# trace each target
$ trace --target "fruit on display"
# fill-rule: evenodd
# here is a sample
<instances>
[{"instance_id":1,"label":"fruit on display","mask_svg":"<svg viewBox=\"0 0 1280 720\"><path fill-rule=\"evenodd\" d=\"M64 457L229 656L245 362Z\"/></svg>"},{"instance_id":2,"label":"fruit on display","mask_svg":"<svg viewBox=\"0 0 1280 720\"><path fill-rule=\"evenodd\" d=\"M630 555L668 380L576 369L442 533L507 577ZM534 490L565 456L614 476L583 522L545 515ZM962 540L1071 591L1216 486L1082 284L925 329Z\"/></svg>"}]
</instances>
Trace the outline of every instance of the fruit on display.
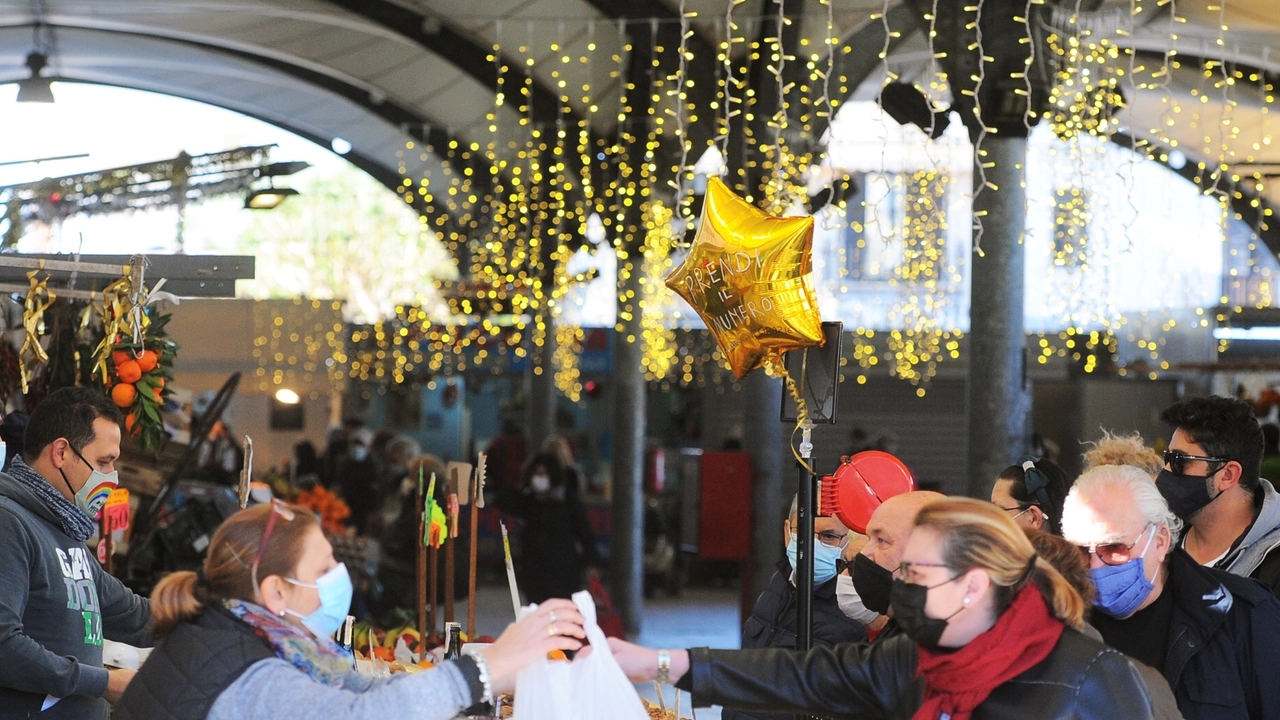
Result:
<instances>
[{"instance_id":1,"label":"fruit on display","mask_svg":"<svg viewBox=\"0 0 1280 720\"><path fill-rule=\"evenodd\" d=\"M349 506L333 492L319 485L302 491L294 498L294 503L308 508L320 515L322 528L325 532L337 535L345 534L346 530L344 522L350 515Z\"/></svg>"},{"instance_id":2,"label":"fruit on display","mask_svg":"<svg viewBox=\"0 0 1280 720\"><path fill-rule=\"evenodd\" d=\"M100 359L102 374L95 374L104 384L104 390L124 414L124 433L134 439L142 449L157 453L162 449L167 437L162 416L166 401L165 388L172 375L172 369L178 346L166 337L165 328L170 316L158 314L149 318L147 330L140 343L127 333L117 333L103 341Z\"/></svg>"},{"instance_id":3,"label":"fruit on display","mask_svg":"<svg viewBox=\"0 0 1280 720\"><path fill-rule=\"evenodd\" d=\"M121 408L128 408L133 405L137 394L135 385L126 383L119 383L112 388L111 393L111 398L116 405ZM130 414L128 417L132 419L134 415Z\"/></svg>"}]
</instances>

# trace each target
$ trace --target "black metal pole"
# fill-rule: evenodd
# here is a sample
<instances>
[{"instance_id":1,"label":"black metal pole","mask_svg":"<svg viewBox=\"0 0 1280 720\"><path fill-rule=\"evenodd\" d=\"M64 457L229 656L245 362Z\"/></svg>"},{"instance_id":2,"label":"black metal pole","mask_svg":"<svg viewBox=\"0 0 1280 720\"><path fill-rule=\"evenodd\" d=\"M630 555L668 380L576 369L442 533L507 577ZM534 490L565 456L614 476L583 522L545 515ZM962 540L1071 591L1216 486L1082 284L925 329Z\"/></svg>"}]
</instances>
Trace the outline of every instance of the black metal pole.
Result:
<instances>
[{"instance_id":1,"label":"black metal pole","mask_svg":"<svg viewBox=\"0 0 1280 720\"><path fill-rule=\"evenodd\" d=\"M796 648L800 651L808 651L812 646L813 613L812 606L814 583L815 504L813 475L803 464L798 463L798 490L797 551L796 584ZM805 458L812 467L813 457Z\"/></svg>"}]
</instances>

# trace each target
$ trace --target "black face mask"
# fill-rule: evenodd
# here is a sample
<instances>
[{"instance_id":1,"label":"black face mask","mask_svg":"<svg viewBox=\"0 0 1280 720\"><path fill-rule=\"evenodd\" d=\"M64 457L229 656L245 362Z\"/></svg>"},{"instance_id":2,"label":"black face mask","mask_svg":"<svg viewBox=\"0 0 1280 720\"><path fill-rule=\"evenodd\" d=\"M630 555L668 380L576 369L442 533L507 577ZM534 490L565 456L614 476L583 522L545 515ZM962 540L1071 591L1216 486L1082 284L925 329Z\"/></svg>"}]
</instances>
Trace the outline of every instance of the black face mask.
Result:
<instances>
[{"instance_id":1,"label":"black face mask","mask_svg":"<svg viewBox=\"0 0 1280 720\"><path fill-rule=\"evenodd\" d=\"M1213 475L1199 476L1174 474L1171 470L1164 469L1160 471L1155 480L1157 488L1166 501L1171 511L1181 519L1187 520L1218 497L1209 495L1208 481Z\"/></svg>"},{"instance_id":2,"label":"black face mask","mask_svg":"<svg viewBox=\"0 0 1280 720\"><path fill-rule=\"evenodd\" d=\"M889 610L893 581L892 572L883 568L865 555L858 553L854 559L850 573L853 585L866 608L881 615L886 615Z\"/></svg>"},{"instance_id":3,"label":"black face mask","mask_svg":"<svg viewBox=\"0 0 1280 720\"><path fill-rule=\"evenodd\" d=\"M939 642L951 619L967 606L963 605L948 617L940 619L929 617L925 611L929 590L954 581L958 577L933 586L928 586L906 583L900 580L894 580L892 584L891 601L894 613L893 619L909 638L925 649L935 651L940 649Z\"/></svg>"}]
</instances>

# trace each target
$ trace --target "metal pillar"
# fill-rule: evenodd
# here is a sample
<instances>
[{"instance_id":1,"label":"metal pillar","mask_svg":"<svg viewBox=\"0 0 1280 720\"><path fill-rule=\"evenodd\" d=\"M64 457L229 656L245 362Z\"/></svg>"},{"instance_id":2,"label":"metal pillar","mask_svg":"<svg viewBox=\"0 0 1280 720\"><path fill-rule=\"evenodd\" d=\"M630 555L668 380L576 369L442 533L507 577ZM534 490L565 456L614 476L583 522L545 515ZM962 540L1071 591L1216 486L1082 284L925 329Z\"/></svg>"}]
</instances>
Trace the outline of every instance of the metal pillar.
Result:
<instances>
[{"instance_id":1,"label":"metal pillar","mask_svg":"<svg viewBox=\"0 0 1280 720\"><path fill-rule=\"evenodd\" d=\"M528 415L528 433L530 453L534 454L541 451L547 439L556 434L555 416L556 412L557 390L554 380L555 369L553 359L556 349L556 339L554 323L549 316L546 320L546 332L542 346L534 346L531 359L531 366L528 373L529 392Z\"/></svg>"},{"instance_id":2,"label":"metal pillar","mask_svg":"<svg viewBox=\"0 0 1280 720\"><path fill-rule=\"evenodd\" d=\"M788 514L791 496L784 488L783 477L784 448L788 439L783 426L778 420L778 409L781 405L782 385L781 380L767 376L763 369L757 369L741 381L743 436L743 448L751 454L752 530L750 576L746 594L752 603L765 590L784 551L782 525Z\"/></svg>"},{"instance_id":3,"label":"metal pillar","mask_svg":"<svg viewBox=\"0 0 1280 720\"><path fill-rule=\"evenodd\" d=\"M1027 441L1030 395L1025 370L1024 293L1025 246L1021 240L1025 223L1025 190L1022 186L1022 169L1026 161L1026 138L989 135L982 144L987 160L995 165L986 169L986 179L999 189L985 188L975 199L974 210L988 212L982 219L984 230L980 245L983 255L972 258L968 377L969 468L968 495L987 499L998 474L1023 452ZM975 192L981 181L975 170Z\"/></svg>"},{"instance_id":4,"label":"metal pillar","mask_svg":"<svg viewBox=\"0 0 1280 720\"><path fill-rule=\"evenodd\" d=\"M629 261L619 258L618 316L613 347L614 364L612 377L614 408L613 476L612 489L613 530L610 550L614 590L613 597L629 635L639 633L643 604L643 470L645 443L646 384L642 367L643 350L640 312L631 311L642 290L638 263L629 273L626 266Z\"/></svg>"}]
</instances>

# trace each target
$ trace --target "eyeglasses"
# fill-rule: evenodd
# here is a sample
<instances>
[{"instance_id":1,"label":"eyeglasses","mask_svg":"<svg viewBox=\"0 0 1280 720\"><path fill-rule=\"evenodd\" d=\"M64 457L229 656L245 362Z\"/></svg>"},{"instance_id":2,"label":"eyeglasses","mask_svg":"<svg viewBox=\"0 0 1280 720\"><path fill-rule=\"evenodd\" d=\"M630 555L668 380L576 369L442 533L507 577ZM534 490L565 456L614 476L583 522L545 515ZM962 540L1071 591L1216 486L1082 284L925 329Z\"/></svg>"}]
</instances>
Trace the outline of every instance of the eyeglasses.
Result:
<instances>
[{"instance_id":1,"label":"eyeglasses","mask_svg":"<svg viewBox=\"0 0 1280 720\"><path fill-rule=\"evenodd\" d=\"M1132 550L1154 525L1149 522L1132 544L1126 544L1121 542L1091 545L1077 545L1085 558L1086 563L1090 561L1090 556L1095 554L1105 564L1114 566L1123 564L1130 561L1133 556ZM1144 546L1143 552L1138 555L1145 553L1146 547Z\"/></svg>"},{"instance_id":2,"label":"eyeglasses","mask_svg":"<svg viewBox=\"0 0 1280 720\"><path fill-rule=\"evenodd\" d=\"M946 568L951 567L943 563L913 562L902 562L894 572L894 576L905 581L909 578L909 574L913 568L927 567Z\"/></svg>"},{"instance_id":3,"label":"eyeglasses","mask_svg":"<svg viewBox=\"0 0 1280 720\"><path fill-rule=\"evenodd\" d=\"M262 539L253 560L251 567L251 578L255 595L257 595L259 586L257 574L258 569L278 517L282 517L287 521L295 520L295 515L292 510L279 504L273 497L271 502L272 510L267 522Z\"/></svg>"},{"instance_id":4,"label":"eyeglasses","mask_svg":"<svg viewBox=\"0 0 1280 720\"><path fill-rule=\"evenodd\" d=\"M1007 507L996 506L1000 509L1007 512L1015 512L1016 514L1012 516L1012 519L1016 519L1029 511L1033 505L1029 505L1025 508L1017 507L1018 506L1005 508Z\"/></svg>"},{"instance_id":5,"label":"eyeglasses","mask_svg":"<svg viewBox=\"0 0 1280 720\"><path fill-rule=\"evenodd\" d=\"M847 534L839 534L831 531L815 532L816 539L826 547L844 549L848 544L851 537Z\"/></svg>"},{"instance_id":6,"label":"eyeglasses","mask_svg":"<svg viewBox=\"0 0 1280 720\"><path fill-rule=\"evenodd\" d=\"M1207 463L1219 463L1224 464L1230 461L1226 458L1191 455L1175 450L1165 450L1163 454L1163 460L1170 471L1177 475L1185 475L1186 464L1193 461L1203 461ZM1219 468L1208 474L1215 473L1222 468Z\"/></svg>"}]
</instances>

